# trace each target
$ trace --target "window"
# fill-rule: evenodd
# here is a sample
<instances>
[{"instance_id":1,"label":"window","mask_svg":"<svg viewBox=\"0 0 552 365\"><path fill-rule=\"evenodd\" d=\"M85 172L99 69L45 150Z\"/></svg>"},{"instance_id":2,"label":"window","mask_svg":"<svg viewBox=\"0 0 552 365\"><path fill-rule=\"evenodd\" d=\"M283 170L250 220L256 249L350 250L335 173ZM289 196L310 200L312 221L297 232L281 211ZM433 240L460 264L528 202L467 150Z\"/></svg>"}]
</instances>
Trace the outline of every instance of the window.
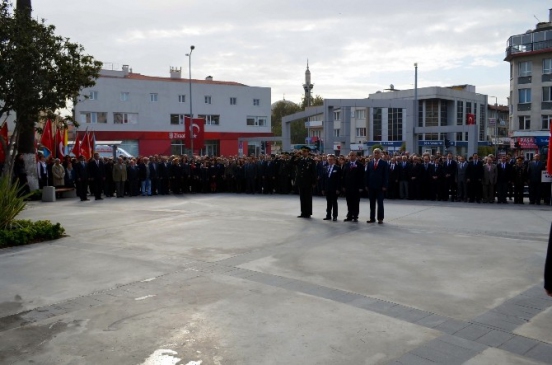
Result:
<instances>
[{"instance_id":1,"label":"window","mask_svg":"<svg viewBox=\"0 0 552 365\"><path fill-rule=\"evenodd\" d=\"M519 65L519 75L520 77L531 76L531 65L532 65L531 61L527 61L525 62L520 62Z\"/></svg>"},{"instance_id":2,"label":"window","mask_svg":"<svg viewBox=\"0 0 552 365\"><path fill-rule=\"evenodd\" d=\"M90 91L89 94L88 99L91 100L98 100L98 92L96 91Z\"/></svg>"},{"instance_id":3,"label":"window","mask_svg":"<svg viewBox=\"0 0 552 365\"><path fill-rule=\"evenodd\" d=\"M129 92L121 92L120 95L120 101L127 102L125 101L129 101Z\"/></svg>"},{"instance_id":4,"label":"window","mask_svg":"<svg viewBox=\"0 0 552 365\"><path fill-rule=\"evenodd\" d=\"M99 123L103 123L101 124L107 123L107 112L82 112L81 115L81 123L94 124Z\"/></svg>"},{"instance_id":5,"label":"window","mask_svg":"<svg viewBox=\"0 0 552 365\"><path fill-rule=\"evenodd\" d=\"M173 125L183 125L184 123L184 117L187 115L181 114L171 114L170 117L170 124Z\"/></svg>"},{"instance_id":6,"label":"window","mask_svg":"<svg viewBox=\"0 0 552 365\"><path fill-rule=\"evenodd\" d=\"M552 87L543 87L542 96L542 101L544 102L548 102L552 101Z\"/></svg>"},{"instance_id":7,"label":"window","mask_svg":"<svg viewBox=\"0 0 552 365\"><path fill-rule=\"evenodd\" d=\"M204 97L205 103L206 104L210 104L212 103L212 99L211 96L206 96Z\"/></svg>"},{"instance_id":8,"label":"window","mask_svg":"<svg viewBox=\"0 0 552 365\"><path fill-rule=\"evenodd\" d=\"M260 104L260 99L253 99L253 105L255 106L259 106Z\"/></svg>"},{"instance_id":9,"label":"window","mask_svg":"<svg viewBox=\"0 0 552 365\"><path fill-rule=\"evenodd\" d=\"M235 97L230 97L230 105L237 105L237 98Z\"/></svg>"},{"instance_id":10,"label":"window","mask_svg":"<svg viewBox=\"0 0 552 365\"><path fill-rule=\"evenodd\" d=\"M263 116L248 116L246 119L246 124L249 126L267 126L267 122L268 118Z\"/></svg>"},{"instance_id":11,"label":"window","mask_svg":"<svg viewBox=\"0 0 552 365\"><path fill-rule=\"evenodd\" d=\"M367 133L366 135L366 128L356 128L356 137L366 137Z\"/></svg>"},{"instance_id":12,"label":"window","mask_svg":"<svg viewBox=\"0 0 552 365\"><path fill-rule=\"evenodd\" d=\"M550 128L550 120L552 119L552 115L542 115L542 122L541 129L544 130L549 130Z\"/></svg>"},{"instance_id":13,"label":"window","mask_svg":"<svg viewBox=\"0 0 552 365\"><path fill-rule=\"evenodd\" d=\"M519 116L519 130L525 130L530 129L530 117L528 116Z\"/></svg>"},{"instance_id":14,"label":"window","mask_svg":"<svg viewBox=\"0 0 552 365\"><path fill-rule=\"evenodd\" d=\"M403 109L399 108L388 108L388 141L403 141L402 135L403 119Z\"/></svg>"},{"instance_id":15,"label":"window","mask_svg":"<svg viewBox=\"0 0 552 365\"><path fill-rule=\"evenodd\" d=\"M545 74L552 74L552 59L544 59L543 62L542 73Z\"/></svg>"},{"instance_id":16,"label":"window","mask_svg":"<svg viewBox=\"0 0 552 365\"><path fill-rule=\"evenodd\" d=\"M219 125L220 120L220 116L218 115L198 115L198 118L204 119L206 125Z\"/></svg>"},{"instance_id":17,"label":"window","mask_svg":"<svg viewBox=\"0 0 552 365\"><path fill-rule=\"evenodd\" d=\"M185 145L184 140L178 139L176 140L171 140L171 155L181 155L185 153Z\"/></svg>"},{"instance_id":18,"label":"window","mask_svg":"<svg viewBox=\"0 0 552 365\"><path fill-rule=\"evenodd\" d=\"M114 124L137 124L138 122L138 114L134 113L129 113L115 112L114 114L113 112L114 120Z\"/></svg>"},{"instance_id":19,"label":"window","mask_svg":"<svg viewBox=\"0 0 552 365\"><path fill-rule=\"evenodd\" d=\"M185 103L186 101L186 95L178 95L178 102L181 103Z\"/></svg>"},{"instance_id":20,"label":"window","mask_svg":"<svg viewBox=\"0 0 552 365\"><path fill-rule=\"evenodd\" d=\"M157 102L158 100L158 94L156 93L150 93L150 102Z\"/></svg>"},{"instance_id":21,"label":"window","mask_svg":"<svg viewBox=\"0 0 552 365\"><path fill-rule=\"evenodd\" d=\"M366 119L366 110L364 109L360 109L362 110L355 110L355 118L358 119Z\"/></svg>"},{"instance_id":22,"label":"window","mask_svg":"<svg viewBox=\"0 0 552 365\"><path fill-rule=\"evenodd\" d=\"M463 103L463 101L457 101L456 121L456 124L459 125L463 125L464 123Z\"/></svg>"},{"instance_id":23,"label":"window","mask_svg":"<svg viewBox=\"0 0 552 365\"><path fill-rule=\"evenodd\" d=\"M519 94L519 102L520 104L525 103L531 103L531 89L527 89L520 89L518 90Z\"/></svg>"},{"instance_id":24,"label":"window","mask_svg":"<svg viewBox=\"0 0 552 365\"><path fill-rule=\"evenodd\" d=\"M373 141L381 141L382 139L382 108L374 108L373 111Z\"/></svg>"},{"instance_id":25,"label":"window","mask_svg":"<svg viewBox=\"0 0 552 365\"><path fill-rule=\"evenodd\" d=\"M340 129L334 129L334 137L339 137L340 135Z\"/></svg>"},{"instance_id":26,"label":"window","mask_svg":"<svg viewBox=\"0 0 552 365\"><path fill-rule=\"evenodd\" d=\"M339 111L334 111L334 121L338 121L340 120L340 116L341 112Z\"/></svg>"},{"instance_id":27,"label":"window","mask_svg":"<svg viewBox=\"0 0 552 365\"><path fill-rule=\"evenodd\" d=\"M425 103L425 124L424 126L428 127L439 126L439 100L435 99L431 99L433 100L426 100Z\"/></svg>"}]
</instances>

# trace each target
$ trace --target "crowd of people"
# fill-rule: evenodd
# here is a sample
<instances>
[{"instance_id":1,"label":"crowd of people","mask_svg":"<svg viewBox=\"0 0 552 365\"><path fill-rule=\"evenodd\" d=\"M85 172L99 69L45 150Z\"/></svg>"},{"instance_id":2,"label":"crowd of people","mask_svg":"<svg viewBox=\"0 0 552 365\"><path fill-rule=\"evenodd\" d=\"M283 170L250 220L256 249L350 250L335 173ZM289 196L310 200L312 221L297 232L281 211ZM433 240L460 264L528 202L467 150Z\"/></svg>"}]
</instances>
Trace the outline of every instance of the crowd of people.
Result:
<instances>
[{"instance_id":1,"label":"crowd of people","mask_svg":"<svg viewBox=\"0 0 552 365\"><path fill-rule=\"evenodd\" d=\"M133 158L100 158L97 153L88 162L82 157L76 158L67 156L62 160L39 156L37 167L40 187L49 186L76 188L80 200L87 200L90 194L99 200L103 197L123 197L209 193L282 194L298 193L296 157L300 155L300 151L275 155L214 157L210 156L153 156ZM422 200L505 204L509 202L523 205L524 187L528 186L530 204L550 204L550 183L541 183L541 172L546 169L538 154L530 161L508 155L479 157L476 153L467 159L463 156L401 153L393 155L383 151L381 158L386 164L388 171L388 186L384 194L386 199ZM309 153L315 165L314 195L324 196L323 178L328 171L328 155ZM335 157L335 165L342 168L353 160L361 168L367 168L374 156L360 156L353 152L349 154ZM25 183L23 160L17 158L14 167L14 177ZM367 190L359 186L360 197L367 197ZM338 196L347 197L343 190ZM344 189L346 184L340 184Z\"/></svg>"}]
</instances>

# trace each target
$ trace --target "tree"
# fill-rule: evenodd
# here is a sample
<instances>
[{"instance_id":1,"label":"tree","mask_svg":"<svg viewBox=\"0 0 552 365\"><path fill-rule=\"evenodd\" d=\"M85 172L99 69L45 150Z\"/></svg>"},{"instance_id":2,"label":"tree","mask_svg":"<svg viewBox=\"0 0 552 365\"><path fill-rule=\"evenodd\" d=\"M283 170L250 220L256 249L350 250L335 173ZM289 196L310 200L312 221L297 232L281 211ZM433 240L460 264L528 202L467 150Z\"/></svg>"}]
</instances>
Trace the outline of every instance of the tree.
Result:
<instances>
[{"instance_id":1,"label":"tree","mask_svg":"<svg viewBox=\"0 0 552 365\"><path fill-rule=\"evenodd\" d=\"M301 111L301 107L297 104L290 101L282 100L273 104L272 109L271 117L272 129L272 133L276 136L282 136L282 121L283 117L296 113ZM304 138L306 135L306 128L304 127L304 123L298 122L291 122L291 143L294 144L300 143L304 143Z\"/></svg>"},{"instance_id":2,"label":"tree","mask_svg":"<svg viewBox=\"0 0 552 365\"><path fill-rule=\"evenodd\" d=\"M311 107L316 106L321 106L324 104L324 100L320 95L316 95L315 97L311 99L311 103L310 105ZM304 96L303 96L301 100L301 110L305 110L307 101Z\"/></svg>"},{"instance_id":3,"label":"tree","mask_svg":"<svg viewBox=\"0 0 552 365\"><path fill-rule=\"evenodd\" d=\"M0 119L6 114L16 112L16 126L9 145L14 146L10 162L6 164L3 173L9 173L16 151L24 154L29 183L32 189L37 188L34 143L35 125L40 114L66 108L69 101L76 99L82 89L93 86L103 64L84 52L84 48L79 44L70 42L69 39L55 34L55 26L45 24L44 20L39 21L31 18L31 7L30 0L18 0L16 9L6 0L0 0L0 54L2 58L0 65Z\"/></svg>"}]
</instances>

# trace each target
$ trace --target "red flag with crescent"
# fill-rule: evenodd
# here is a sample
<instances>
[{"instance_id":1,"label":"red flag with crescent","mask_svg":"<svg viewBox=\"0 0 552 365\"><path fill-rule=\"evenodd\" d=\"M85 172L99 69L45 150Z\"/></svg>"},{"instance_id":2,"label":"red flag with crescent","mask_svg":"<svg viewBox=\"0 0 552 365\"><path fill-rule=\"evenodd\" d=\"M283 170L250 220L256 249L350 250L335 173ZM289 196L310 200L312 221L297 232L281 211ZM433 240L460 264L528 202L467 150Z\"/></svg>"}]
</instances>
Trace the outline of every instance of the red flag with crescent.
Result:
<instances>
[{"instance_id":1,"label":"red flag with crescent","mask_svg":"<svg viewBox=\"0 0 552 365\"><path fill-rule=\"evenodd\" d=\"M198 118L193 118L190 126L190 118L185 116L185 143L186 147L191 147L193 138L193 147L194 151L199 150L204 148L204 132L205 120Z\"/></svg>"},{"instance_id":2,"label":"red flag with crescent","mask_svg":"<svg viewBox=\"0 0 552 365\"><path fill-rule=\"evenodd\" d=\"M475 115L470 113L468 114L467 115L467 125L472 125L476 124L475 121Z\"/></svg>"},{"instance_id":3,"label":"red flag with crescent","mask_svg":"<svg viewBox=\"0 0 552 365\"><path fill-rule=\"evenodd\" d=\"M6 123L5 121L0 129L0 137L2 140L2 142L0 142L0 163L4 163L6 158L6 153L9 142L8 137L8 128L7 121ZM6 147L6 150L3 148Z\"/></svg>"},{"instance_id":4,"label":"red flag with crescent","mask_svg":"<svg viewBox=\"0 0 552 365\"><path fill-rule=\"evenodd\" d=\"M548 174L552 175L552 120L549 121L550 132L548 149L547 164L547 170Z\"/></svg>"}]
</instances>

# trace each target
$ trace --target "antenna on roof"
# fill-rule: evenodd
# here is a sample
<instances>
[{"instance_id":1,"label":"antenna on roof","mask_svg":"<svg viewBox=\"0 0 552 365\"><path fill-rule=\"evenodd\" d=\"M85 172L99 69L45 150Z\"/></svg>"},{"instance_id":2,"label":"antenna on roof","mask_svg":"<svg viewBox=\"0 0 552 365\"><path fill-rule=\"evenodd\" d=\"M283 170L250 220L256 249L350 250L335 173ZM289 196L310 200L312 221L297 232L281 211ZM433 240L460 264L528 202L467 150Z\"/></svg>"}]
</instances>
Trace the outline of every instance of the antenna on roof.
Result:
<instances>
[{"instance_id":1,"label":"antenna on roof","mask_svg":"<svg viewBox=\"0 0 552 365\"><path fill-rule=\"evenodd\" d=\"M536 16L535 14L534 17L540 24L541 22Z\"/></svg>"}]
</instances>

